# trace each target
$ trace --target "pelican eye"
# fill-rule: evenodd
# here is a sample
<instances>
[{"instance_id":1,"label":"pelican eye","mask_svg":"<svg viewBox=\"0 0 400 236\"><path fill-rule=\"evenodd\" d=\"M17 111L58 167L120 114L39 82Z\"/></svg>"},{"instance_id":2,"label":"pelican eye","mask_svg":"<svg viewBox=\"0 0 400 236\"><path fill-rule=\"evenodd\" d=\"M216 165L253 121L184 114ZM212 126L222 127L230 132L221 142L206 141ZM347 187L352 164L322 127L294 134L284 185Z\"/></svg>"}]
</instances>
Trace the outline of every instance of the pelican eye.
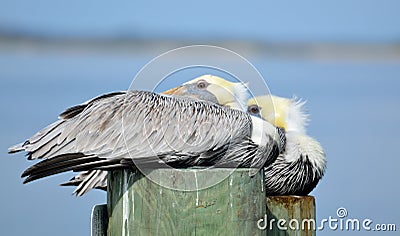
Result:
<instances>
[{"instance_id":1,"label":"pelican eye","mask_svg":"<svg viewBox=\"0 0 400 236\"><path fill-rule=\"evenodd\" d=\"M253 115L259 115L260 113L261 108L257 105L250 105L248 108L248 113L249 113Z\"/></svg>"},{"instance_id":2,"label":"pelican eye","mask_svg":"<svg viewBox=\"0 0 400 236\"><path fill-rule=\"evenodd\" d=\"M209 83L207 81L203 80L199 80L197 83L197 88L202 89L204 89L208 87Z\"/></svg>"}]
</instances>

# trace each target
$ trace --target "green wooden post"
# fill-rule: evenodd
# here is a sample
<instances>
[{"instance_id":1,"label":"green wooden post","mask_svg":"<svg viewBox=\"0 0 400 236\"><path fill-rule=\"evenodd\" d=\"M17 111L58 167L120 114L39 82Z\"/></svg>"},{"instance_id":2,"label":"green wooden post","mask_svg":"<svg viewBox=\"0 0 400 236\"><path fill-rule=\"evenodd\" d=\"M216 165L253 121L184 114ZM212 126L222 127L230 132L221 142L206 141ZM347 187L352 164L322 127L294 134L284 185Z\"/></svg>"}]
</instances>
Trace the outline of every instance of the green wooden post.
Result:
<instances>
[{"instance_id":1,"label":"green wooden post","mask_svg":"<svg viewBox=\"0 0 400 236\"><path fill-rule=\"evenodd\" d=\"M194 191L182 191L165 188L145 177L138 170L117 170L109 173L108 182L108 212L109 216L108 235L265 235L265 231L259 229L257 225L258 221L263 218L266 213L266 197L263 188L263 174L259 173L253 177L249 177L249 169L222 169L204 169L203 178L198 178L198 185L211 180L218 173L225 173L228 177L217 184L205 189ZM159 169L152 172L163 177L167 181L175 181L179 186L192 185L194 180L169 169Z\"/></svg>"},{"instance_id":2,"label":"green wooden post","mask_svg":"<svg viewBox=\"0 0 400 236\"><path fill-rule=\"evenodd\" d=\"M95 205L92 210L91 219L91 236L103 236L107 235L108 217L108 212L106 203L101 205Z\"/></svg>"},{"instance_id":3,"label":"green wooden post","mask_svg":"<svg viewBox=\"0 0 400 236\"><path fill-rule=\"evenodd\" d=\"M193 192L172 190L161 186L144 177L140 172L136 171L123 170L115 171L109 174L109 181L108 204L94 206L92 214L92 236L109 235L195 235L261 235L276 236L280 235L291 236L315 236L315 199L311 196L300 197L292 196L277 196L265 198L261 184L263 180L261 173L252 178L248 176L248 169L239 169L234 171L227 169L212 169L205 171L196 186L211 180L215 177L228 175L228 177L216 185L209 188ZM173 181L176 187L180 185L191 186L195 184L181 175L166 169L155 170L160 177L164 176L165 181Z\"/></svg>"},{"instance_id":4,"label":"green wooden post","mask_svg":"<svg viewBox=\"0 0 400 236\"><path fill-rule=\"evenodd\" d=\"M267 215L262 224L266 223L267 236L315 236L316 223L315 218L315 199L311 196L300 197L294 196L276 196L272 197L267 197Z\"/></svg>"}]
</instances>

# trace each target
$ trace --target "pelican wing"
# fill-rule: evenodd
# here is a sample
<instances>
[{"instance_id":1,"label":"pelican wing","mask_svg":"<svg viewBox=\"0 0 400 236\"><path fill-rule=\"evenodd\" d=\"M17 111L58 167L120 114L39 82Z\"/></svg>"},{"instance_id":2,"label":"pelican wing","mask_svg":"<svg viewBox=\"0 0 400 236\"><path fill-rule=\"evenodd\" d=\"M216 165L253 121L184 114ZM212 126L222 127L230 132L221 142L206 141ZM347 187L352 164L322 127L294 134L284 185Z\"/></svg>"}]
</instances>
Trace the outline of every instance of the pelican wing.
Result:
<instances>
[{"instance_id":1,"label":"pelican wing","mask_svg":"<svg viewBox=\"0 0 400 236\"><path fill-rule=\"evenodd\" d=\"M71 108L60 115L60 120L47 127L22 144L10 148L8 152L27 151L28 159L47 159L29 168L23 173L23 177L27 176L26 182L54 174L70 170L79 171L113 168L132 166L132 160L151 165L160 161L180 165L214 165L232 143L239 143L244 139L248 139L251 135L251 119L246 113L207 102L184 98L165 96L143 91L129 91L100 96L86 103Z\"/></svg>"},{"instance_id":2,"label":"pelican wing","mask_svg":"<svg viewBox=\"0 0 400 236\"><path fill-rule=\"evenodd\" d=\"M76 186L75 190L74 190L73 194L76 194L77 196L81 196L85 194L92 189L97 189L106 190L107 188L107 171L99 170L89 170L91 171L87 171L81 172L75 176L67 182L66 183L62 183L61 186Z\"/></svg>"},{"instance_id":3,"label":"pelican wing","mask_svg":"<svg viewBox=\"0 0 400 236\"><path fill-rule=\"evenodd\" d=\"M228 166L230 165L235 167L237 166L248 167L253 164L246 161L254 160L252 161L257 163L252 166L256 166L259 164L266 166L265 171L275 167L272 162L278 162L281 155L279 157L279 152L285 147L278 147L275 142L271 142L265 147L260 150L256 148L254 143L249 140L247 140L230 148L231 156L227 153L224 155L227 157L229 156L228 160L221 160L217 165L224 166ZM61 186L76 186L76 187L73 193L78 196L82 196L92 189L96 189L107 190L107 171L103 170L91 170L84 172L80 173L65 183L61 184ZM286 144L286 139L285 135L284 130L277 128L280 140L280 144ZM261 152L263 151L270 151L269 158L267 158L263 155L257 155L257 152ZM278 156L277 160L275 161L274 156ZM223 162L225 161L229 161L229 163ZM261 157L258 159L254 157ZM265 158L262 160L260 159Z\"/></svg>"}]
</instances>

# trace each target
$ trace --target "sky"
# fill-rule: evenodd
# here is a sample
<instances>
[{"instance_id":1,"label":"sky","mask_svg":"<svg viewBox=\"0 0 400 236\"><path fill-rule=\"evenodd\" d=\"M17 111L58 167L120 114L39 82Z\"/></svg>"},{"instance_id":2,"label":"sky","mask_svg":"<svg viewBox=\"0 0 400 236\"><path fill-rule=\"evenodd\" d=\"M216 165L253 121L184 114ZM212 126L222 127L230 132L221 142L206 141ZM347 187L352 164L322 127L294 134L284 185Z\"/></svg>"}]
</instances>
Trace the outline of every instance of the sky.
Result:
<instances>
[{"instance_id":1,"label":"sky","mask_svg":"<svg viewBox=\"0 0 400 236\"><path fill-rule=\"evenodd\" d=\"M349 217L373 219L375 223L395 223L400 227L398 216L400 205L396 199L399 194L398 181L400 175L397 169L400 163L397 150L400 115L400 63L399 59L375 60L353 60L337 58L333 60L321 60L317 58L281 58L249 52L244 54L263 76L271 92L277 95L289 97L295 96L307 100L306 107L310 114L311 121L308 130L309 135L319 140L327 153L328 167L325 177L311 194L316 197L318 220L336 215L338 207L345 207L349 213ZM169 40L194 39L196 43L224 39L237 39L245 44L253 41L320 42L348 42L358 44L367 42L390 43L397 42L400 37L400 16L397 12L400 4L396 1L306 1L291 3L285 1L248 4L236 2L221 2L203 1L191 9L186 2L151 2L141 3L121 2L113 5L95 1L72 1L61 3L50 1L0 1L0 34L12 30L31 34L61 37L109 37L134 36L147 37L157 41ZM33 162L28 162L21 153L11 156L6 153L8 147L22 141L57 119L58 114L68 107L78 104L102 93L128 89L135 74L149 61L167 49L163 48L140 54L115 52L101 48L94 52L53 48L40 50L32 50L24 44L9 48L5 41L0 41L0 104L1 114L0 131L0 186L2 190L0 218L3 234L11 235L88 235L90 231L90 212L93 205L105 203L107 194L99 191L93 191L83 198L71 196L72 188L59 187L58 184L72 177L72 172L23 185L19 174ZM326 230L317 235L396 235L389 232L341 232ZM231 51L244 50L230 46ZM173 80L169 85L175 86L179 83Z\"/></svg>"}]
</instances>

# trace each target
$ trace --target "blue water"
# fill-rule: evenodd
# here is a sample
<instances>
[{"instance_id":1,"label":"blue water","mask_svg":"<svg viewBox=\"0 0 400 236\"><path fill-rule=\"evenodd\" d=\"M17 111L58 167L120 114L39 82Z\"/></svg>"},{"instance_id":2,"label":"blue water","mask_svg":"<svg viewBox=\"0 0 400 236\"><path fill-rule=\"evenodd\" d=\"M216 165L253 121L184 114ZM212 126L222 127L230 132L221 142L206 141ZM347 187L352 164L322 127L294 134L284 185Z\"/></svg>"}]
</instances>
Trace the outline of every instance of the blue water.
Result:
<instances>
[{"instance_id":1,"label":"blue water","mask_svg":"<svg viewBox=\"0 0 400 236\"><path fill-rule=\"evenodd\" d=\"M249 3L245 2L218 1L206 0L191 5L184 1L155 2L151 1L121 1L117 4L105 1L85 1L71 0L67 2L57 2L49 0L43 0L39 2L29 1L1 0L0 17L0 30L32 33L56 36L76 36L91 37L95 36L118 37L170 38L178 40L189 38L196 40L217 40L215 39L282 41L329 41L340 42L344 41L361 42L397 42L400 38L399 16L398 11L400 4L398 0L329 0L321 1L315 0L291 1L258 1Z\"/></svg>"},{"instance_id":2,"label":"blue water","mask_svg":"<svg viewBox=\"0 0 400 236\"><path fill-rule=\"evenodd\" d=\"M400 193L398 186L400 163L398 149L400 126L400 61L373 62L353 61L337 61L296 60L254 57L251 61L263 75L272 93L283 96L291 96L295 95L308 101L306 106L311 115L311 123L308 130L310 135L318 139L326 150L328 161L328 169L325 177L312 193L317 199L317 218L336 217L337 208L346 207L350 217L363 219L368 217L378 223L396 223L400 227L398 213L400 206L397 197ZM2 191L0 198L0 219L3 235L89 235L90 210L94 204L105 203L106 194L96 190L81 198L72 197L70 188L56 186L71 177L71 173L65 174L24 185L19 177L22 171L31 164L20 154L9 156L5 153L9 146L22 141L46 125L56 120L58 114L68 107L84 101L102 93L128 89L134 74L154 56L143 54L136 56L113 53L85 53L8 51L0 54L0 102L1 118L0 149L3 155L0 159L0 187ZM337 235L337 231L319 231L317 235ZM339 232L345 235L357 234L354 232ZM393 235L396 233L382 233L382 235ZM365 235L364 231L356 235Z\"/></svg>"}]
</instances>

